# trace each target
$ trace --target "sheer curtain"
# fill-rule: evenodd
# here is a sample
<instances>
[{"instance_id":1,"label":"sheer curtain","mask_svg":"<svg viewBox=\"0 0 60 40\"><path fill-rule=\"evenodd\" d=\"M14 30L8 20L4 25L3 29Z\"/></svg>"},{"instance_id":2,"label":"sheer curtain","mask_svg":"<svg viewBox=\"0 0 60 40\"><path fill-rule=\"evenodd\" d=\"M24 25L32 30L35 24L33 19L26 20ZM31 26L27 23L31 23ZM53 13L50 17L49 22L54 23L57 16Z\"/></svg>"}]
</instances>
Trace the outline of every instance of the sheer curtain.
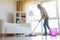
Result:
<instances>
[{"instance_id":1,"label":"sheer curtain","mask_svg":"<svg viewBox=\"0 0 60 40\"><path fill-rule=\"evenodd\" d=\"M41 11L37 8L37 4L39 3L28 3L27 2L26 6L25 10L26 8L27 17L26 21L27 23L31 23L31 26L32 32L38 23L41 17L40 12ZM34 32L34 33L37 32L41 32L42 28L41 30L41 23L39 23L39 24ZM30 11L32 11L33 15L30 15Z\"/></svg>"}]
</instances>

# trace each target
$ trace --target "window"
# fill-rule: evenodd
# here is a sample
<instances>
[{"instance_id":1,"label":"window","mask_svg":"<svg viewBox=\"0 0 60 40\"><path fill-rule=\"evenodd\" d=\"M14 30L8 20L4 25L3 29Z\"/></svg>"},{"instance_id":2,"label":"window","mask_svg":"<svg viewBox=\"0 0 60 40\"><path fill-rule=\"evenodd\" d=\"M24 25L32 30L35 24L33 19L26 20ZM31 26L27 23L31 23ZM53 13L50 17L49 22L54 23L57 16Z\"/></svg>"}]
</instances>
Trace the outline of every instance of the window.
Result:
<instances>
[{"instance_id":1,"label":"window","mask_svg":"<svg viewBox=\"0 0 60 40\"><path fill-rule=\"evenodd\" d=\"M58 23L59 22L58 26L59 24L59 33L60 31L60 0L58 0L58 5L57 3L58 7L58 21L59 19Z\"/></svg>"},{"instance_id":2,"label":"window","mask_svg":"<svg viewBox=\"0 0 60 40\"><path fill-rule=\"evenodd\" d=\"M34 33L37 33L42 31L41 27L41 23L38 22L40 21L32 21L32 31L35 29Z\"/></svg>"},{"instance_id":3,"label":"window","mask_svg":"<svg viewBox=\"0 0 60 40\"><path fill-rule=\"evenodd\" d=\"M32 32L38 23L41 17L40 12L41 11L37 8L37 4L35 3L28 3L27 2L26 7L27 19L26 18L27 22L27 23L31 23L31 24ZM35 31L34 32L41 32L41 22L37 27ZM31 15L31 13L32 13L32 14ZM37 31L37 30L38 30L39 31Z\"/></svg>"},{"instance_id":4,"label":"window","mask_svg":"<svg viewBox=\"0 0 60 40\"><path fill-rule=\"evenodd\" d=\"M44 2L42 6L45 7L46 10L50 18L52 18L57 17L56 12L56 1L52 1L48 2Z\"/></svg>"},{"instance_id":5,"label":"window","mask_svg":"<svg viewBox=\"0 0 60 40\"><path fill-rule=\"evenodd\" d=\"M49 24L50 28L58 28L58 20L56 8L56 1L50 1L48 2L44 2L42 6L45 7L46 10L49 16L49 18L53 18L51 19L49 19ZM48 32L48 29L47 30ZM43 31L44 31L44 30L43 29Z\"/></svg>"},{"instance_id":6,"label":"window","mask_svg":"<svg viewBox=\"0 0 60 40\"><path fill-rule=\"evenodd\" d=\"M60 19L60 0L58 0L58 7L59 17Z\"/></svg>"},{"instance_id":7,"label":"window","mask_svg":"<svg viewBox=\"0 0 60 40\"><path fill-rule=\"evenodd\" d=\"M49 26L52 28L58 28L58 20L56 19L52 19L54 20L49 20Z\"/></svg>"},{"instance_id":8,"label":"window","mask_svg":"<svg viewBox=\"0 0 60 40\"><path fill-rule=\"evenodd\" d=\"M37 4L39 3L27 3L26 6L27 20L27 23L31 23L32 32L33 30L38 23L38 22L40 19L41 18L40 11L37 7ZM57 12L56 8L57 10L56 5L56 1L49 1L47 2L43 2L42 4L43 8L44 6L48 14L50 19L49 20L49 24L50 28L58 28L58 18L57 14L58 16ZM44 30L42 26L44 25L41 23L37 26L37 27L35 31L33 32L42 32L42 28L43 30L44 33ZM34 14L29 16L30 11L32 11L32 14ZM59 6L59 11L60 9L60 5L57 6ZM59 13L59 18L60 16L60 11ZM59 4L59 2L57 3ZM48 32L48 29L47 30Z\"/></svg>"}]
</instances>

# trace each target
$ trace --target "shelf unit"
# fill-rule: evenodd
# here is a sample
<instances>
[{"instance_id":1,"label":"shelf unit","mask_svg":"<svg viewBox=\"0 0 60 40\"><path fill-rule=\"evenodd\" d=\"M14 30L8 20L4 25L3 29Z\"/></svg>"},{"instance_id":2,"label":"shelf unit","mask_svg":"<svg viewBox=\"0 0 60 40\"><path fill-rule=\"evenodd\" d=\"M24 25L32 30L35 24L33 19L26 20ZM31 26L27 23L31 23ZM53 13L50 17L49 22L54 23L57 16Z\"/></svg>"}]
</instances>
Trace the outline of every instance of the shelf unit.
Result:
<instances>
[{"instance_id":1,"label":"shelf unit","mask_svg":"<svg viewBox=\"0 0 60 40\"><path fill-rule=\"evenodd\" d=\"M16 11L14 17L14 23L22 24L26 23L26 13L18 11Z\"/></svg>"}]
</instances>

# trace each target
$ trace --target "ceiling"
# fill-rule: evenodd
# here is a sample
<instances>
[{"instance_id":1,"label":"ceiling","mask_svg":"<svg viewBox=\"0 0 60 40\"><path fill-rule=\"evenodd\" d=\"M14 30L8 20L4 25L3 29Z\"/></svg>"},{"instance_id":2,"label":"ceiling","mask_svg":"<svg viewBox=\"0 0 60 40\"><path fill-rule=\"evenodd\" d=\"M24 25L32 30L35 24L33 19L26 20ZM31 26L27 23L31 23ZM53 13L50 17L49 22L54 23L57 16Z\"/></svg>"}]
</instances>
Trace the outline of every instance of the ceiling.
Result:
<instances>
[{"instance_id":1,"label":"ceiling","mask_svg":"<svg viewBox=\"0 0 60 40\"><path fill-rule=\"evenodd\" d=\"M49 1L47 0L34 0L37 1ZM24 1L22 0L16 0L19 1Z\"/></svg>"},{"instance_id":2,"label":"ceiling","mask_svg":"<svg viewBox=\"0 0 60 40\"><path fill-rule=\"evenodd\" d=\"M22 0L16 0L19 1L24 1Z\"/></svg>"}]
</instances>

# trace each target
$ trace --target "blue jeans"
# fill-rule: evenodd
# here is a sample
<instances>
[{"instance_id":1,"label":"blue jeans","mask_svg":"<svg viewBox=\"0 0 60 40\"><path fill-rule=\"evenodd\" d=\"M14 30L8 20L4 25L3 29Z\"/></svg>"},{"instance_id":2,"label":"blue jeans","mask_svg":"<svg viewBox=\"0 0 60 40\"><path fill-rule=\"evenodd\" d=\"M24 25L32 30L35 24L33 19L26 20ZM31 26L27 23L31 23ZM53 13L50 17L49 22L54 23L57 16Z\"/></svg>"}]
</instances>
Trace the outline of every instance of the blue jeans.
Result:
<instances>
[{"instance_id":1,"label":"blue jeans","mask_svg":"<svg viewBox=\"0 0 60 40\"><path fill-rule=\"evenodd\" d=\"M45 34L47 34L47 28L48 28L50 32L50 28L48 22L48 18L49 17L45 18L44 23Z\"/></svg>"}]
</instances>

